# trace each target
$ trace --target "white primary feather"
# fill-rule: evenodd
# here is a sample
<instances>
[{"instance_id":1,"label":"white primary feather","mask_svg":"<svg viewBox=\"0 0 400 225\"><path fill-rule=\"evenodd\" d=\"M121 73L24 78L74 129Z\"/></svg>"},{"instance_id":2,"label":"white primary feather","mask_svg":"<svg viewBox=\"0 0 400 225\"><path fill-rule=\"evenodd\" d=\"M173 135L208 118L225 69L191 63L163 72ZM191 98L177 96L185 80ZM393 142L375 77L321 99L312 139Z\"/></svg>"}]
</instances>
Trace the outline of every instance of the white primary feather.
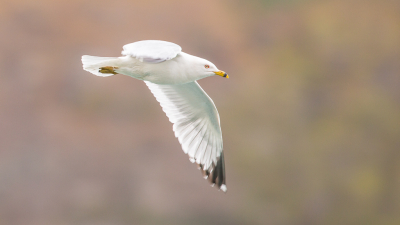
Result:
<instances>
[{"instance_id":1,"label":"white primary feather","mask_svg":"<svg viewBox=\"0 0 400 225\"><path fill-rule=\"evenodd\" d=\"M201 165L202 169L211 172L221 154L223 149L222 138L218 112L213 102L196 81L185 84L177 85L160 85L145 81L146 84L159 102L170 121L174 124L173 127L175 134L182 146L183 150L189 157L191 161Z\"/></svg>"},{"instance_id":2,"label":"white primary feather","mask_svg":"<svg viewBox=\"0 0 400 225\"><path fill-rule=\"evenodd\" d=\"M140 41L128 44L123 46L122 55L129 55L140 60L140 61L150 63L159 63L176 57L181 51L181 47L178 45L170 42L155 40L146 40L144 41Z\"/></svg>"}]
</instances>

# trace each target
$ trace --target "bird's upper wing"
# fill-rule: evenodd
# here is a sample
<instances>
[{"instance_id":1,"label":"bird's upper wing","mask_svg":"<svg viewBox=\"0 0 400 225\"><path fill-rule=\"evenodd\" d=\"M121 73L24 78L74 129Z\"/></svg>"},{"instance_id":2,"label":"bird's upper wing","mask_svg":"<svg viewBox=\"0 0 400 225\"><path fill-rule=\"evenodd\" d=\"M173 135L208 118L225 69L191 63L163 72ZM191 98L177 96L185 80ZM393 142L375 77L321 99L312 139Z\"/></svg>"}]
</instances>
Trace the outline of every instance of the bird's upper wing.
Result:
<instances>
[{"instance_id":1,"label":"bird's upper wing","mask_svg":"<svg viewBox=\"0 0 400 225\"><path fill-rule=\"evenodd\" d=\"M140 41L128 44L123 46L122 55L128 55L138 59L143 62L152 63L159 63L176 57L181 51L181 47L178 45L170 42L155 40L146 40L144 41Z\"/></svg>"},{"instance_id":2,"label":"bird's upper wing","mask_svg":"<svg viewBox=\"0 0 400 225\"><path fill-rule=\"evenodd\" d=\"M175 134L182 146L183 150L189 157L192 162L196 162L202 170L205 177L209 179L212 184L216 184L221 190L226 191L222 135L220 125L218 112L212 100L203 90L196 81L179 85L160 85L145 81L145 82L160 104L163 110L173 124L173 129Z\"/></svg>"}]
</instances>

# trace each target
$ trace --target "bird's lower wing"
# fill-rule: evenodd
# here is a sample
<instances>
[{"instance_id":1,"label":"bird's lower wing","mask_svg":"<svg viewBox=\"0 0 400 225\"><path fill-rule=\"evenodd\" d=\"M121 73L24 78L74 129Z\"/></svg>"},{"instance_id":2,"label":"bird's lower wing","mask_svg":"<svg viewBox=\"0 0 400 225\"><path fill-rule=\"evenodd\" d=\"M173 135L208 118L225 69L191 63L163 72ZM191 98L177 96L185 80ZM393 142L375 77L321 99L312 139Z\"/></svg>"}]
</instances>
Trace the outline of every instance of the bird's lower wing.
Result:
<instances>
[{"instance_id":1,"label":"bird's lower wing","mask_svg":"<svg viewBox=\"0 0 400 225\"><path fill-rule=\"evenodd\" d=\"M190 160L197 163L203 172L204 176L208 178L212 184L216 184L221 190L226 191L222 135L220 125L218 112L213 102L196 81L180 85L161 85L145 81L151 91L172 123L175 134L182 146L184 152L188 155Z\"/></svg>"}]
</instances>

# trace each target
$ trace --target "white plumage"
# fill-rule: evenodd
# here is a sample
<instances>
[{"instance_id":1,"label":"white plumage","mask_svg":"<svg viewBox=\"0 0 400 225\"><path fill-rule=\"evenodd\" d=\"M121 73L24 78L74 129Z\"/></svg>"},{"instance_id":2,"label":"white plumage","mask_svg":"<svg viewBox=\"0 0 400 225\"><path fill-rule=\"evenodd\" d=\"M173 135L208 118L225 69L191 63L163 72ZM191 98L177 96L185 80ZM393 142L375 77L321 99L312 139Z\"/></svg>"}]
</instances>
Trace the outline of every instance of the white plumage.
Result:
<instances>
[{"instance_id":1,"label":"white plumage","mask_svg":"<svg viewBox=\"0 0 400 225\"><path fill-rule=\"evenodd\" d=\"M204 177L209 179L212 184L216 184L221 190L226 191L223 146L219 115L213 102L196 81L209 76L216 75L227 77L226 73L217 69L215 65L204 59L181 52L181 47L173 43L162 41L148 40L150 41L141 41L125 45L121 54L126 56L117 58L107 57L82 56L83 69L99 76L110 76L118 73L130 76L144 81L159 103L173 125L173 129L184 151L192 162L196 162L202 170Z\"/></svg>"},{"instance_id":2,"label":"white plumage","mask_svg":"<svg viewBox=\"0 0 400 225\"><path fill-rule=\"evenodd\" d=\"M177 54L181 52L181 47L178 45L170 42L151 40L147 40L145 41L140 41L128 44L123 46L122 55L129 55L138 59L144 62L154 63L158 63L175 58Z\"/></svg>"}]
</instances>

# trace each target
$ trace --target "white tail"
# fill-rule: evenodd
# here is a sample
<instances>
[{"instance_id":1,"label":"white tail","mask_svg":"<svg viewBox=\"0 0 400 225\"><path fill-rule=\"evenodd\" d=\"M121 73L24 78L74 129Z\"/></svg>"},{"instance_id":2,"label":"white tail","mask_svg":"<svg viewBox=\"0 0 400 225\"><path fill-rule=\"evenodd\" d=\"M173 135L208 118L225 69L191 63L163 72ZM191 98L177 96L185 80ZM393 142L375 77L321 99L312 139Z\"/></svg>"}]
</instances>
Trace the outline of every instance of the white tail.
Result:
<instances>
[{"instance_id":1,"label":"white tail","mask_svg":"<svg viewBox=\"0 0 400 225\"><path fill-rule=\"evenodd\" d=\"M100 73L99 71L100 67L114 67L119 58L115 57L99 57L95 56L83 55L82 57L83 69L95 75L105 77L115 75L111 73Z\"/></svg>"}]
</instances>

